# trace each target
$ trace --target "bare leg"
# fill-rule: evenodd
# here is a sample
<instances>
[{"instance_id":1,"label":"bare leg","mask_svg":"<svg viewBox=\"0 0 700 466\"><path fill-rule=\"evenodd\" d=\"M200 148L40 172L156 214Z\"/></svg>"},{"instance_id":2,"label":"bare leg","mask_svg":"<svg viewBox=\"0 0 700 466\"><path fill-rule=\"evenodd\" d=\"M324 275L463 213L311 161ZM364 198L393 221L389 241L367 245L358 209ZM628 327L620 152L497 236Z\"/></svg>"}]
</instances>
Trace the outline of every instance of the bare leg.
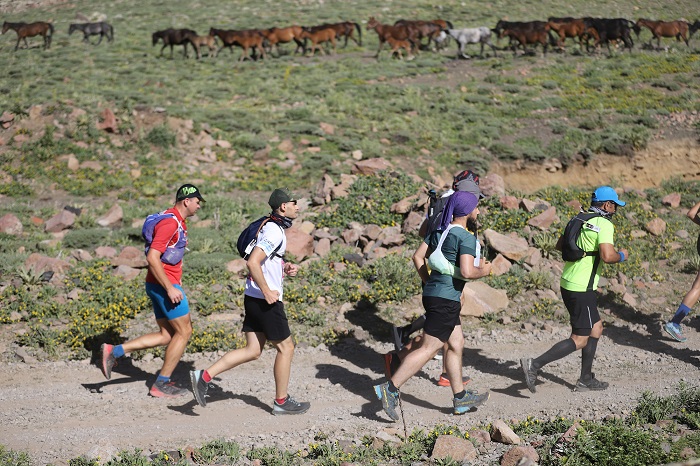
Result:
<instances>
[{"instance_id":1,"label":"bare leg","mask_svg":"<svg viewBox=\"0 0 700 466\"><path fill-rule=\"evenodd\" d=\"M464 338L461 325L456 325L447 342L448 350L444 352L443 357L444 367L450 381L453 394L459 393L464 390L462 379L462 356L464 344Z\"/></svg>"},{"instance_id":2,"label":"bare leg","mask_svg":"<svg viewBox=\"0 0 700 466\"><path fill-rule=\"evenodd\" d=\"M264 334L260 332L246 332L245 334L247 343L245 347L230 351L223 356L206 370L212 378L213 377L223 372L231 369L237 366L250 361L258 359L262 353L266 340Z\"/></svg>"},{"instance_id":3,"label":"bare leg","mask_svg":"<svg viewBox=\"0 0 700 466\"><path fill-rule=\"evenodd\" d=\"M282 399L287 397L292 362L294 351L294 344L291 336L284 340L279 342L272 342L278 352L275 359L274 368L274 374L276 390L276 399Z\"/></svg>"},{"instance_id":4,"label":"bare leg","mask_svg":"<svg viewBox=\"0 0 700 466\"><path fill-rule=\"evenodd\" d=\"M414 349L408 353L391 379L395 386L399 387L404 384L407 380L420 370L429 360L435 356L443 344L440 340L433 336L425 334L422 339L419 347Z\"/></svg>"}]
</instances>

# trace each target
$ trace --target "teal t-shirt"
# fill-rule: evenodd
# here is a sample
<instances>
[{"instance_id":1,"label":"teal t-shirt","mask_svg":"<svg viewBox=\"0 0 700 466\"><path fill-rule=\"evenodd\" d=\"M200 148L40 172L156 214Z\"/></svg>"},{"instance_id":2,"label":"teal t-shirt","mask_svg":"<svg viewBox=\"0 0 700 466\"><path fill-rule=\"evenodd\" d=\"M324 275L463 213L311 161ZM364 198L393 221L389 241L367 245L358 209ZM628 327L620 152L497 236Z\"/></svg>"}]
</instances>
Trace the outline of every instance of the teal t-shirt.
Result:
<instances>
[{"instance_id":1,"label":"teal t-shirt","mask_svg":"<svg viewBox=\"0 0 700 466\"><path fill-rule=\"evenodd\" d=\"M459 227L453 227L449 232L442 246L442 253L448 261L455 265L456 269L459 269L459 256L467 254L472 256L476 256L476 237L463 228ZM431 271L428 281L423 290L423 296L439 297L459 302L463 288L466 282L448 275L444 275L436 271ZM442 232L434 232L427 237L424 242L428 244L430 250L433 251L437 248Z\"/></svg>"},{"instance_id":2,"label":"teal t-shirt","mask_svg":"<svg viewBox=\"0 0 700 466\"><path fill-rule=\"evenodd\" d=\"M568 291L581 292L586 291L591 275L595 258L594 256L587 256L575 262L566 262L562 274L560 282L560 286ZM603 217L596 217L588 221L601 229L597 232L583 228L576 244L582 249L586 251L599 251L599 245L605 243L614 244L614 227L612 223ZM596 271L593 286L594 291L597 287L602 262L601 260Z\"/></svg>"}]
</instances>

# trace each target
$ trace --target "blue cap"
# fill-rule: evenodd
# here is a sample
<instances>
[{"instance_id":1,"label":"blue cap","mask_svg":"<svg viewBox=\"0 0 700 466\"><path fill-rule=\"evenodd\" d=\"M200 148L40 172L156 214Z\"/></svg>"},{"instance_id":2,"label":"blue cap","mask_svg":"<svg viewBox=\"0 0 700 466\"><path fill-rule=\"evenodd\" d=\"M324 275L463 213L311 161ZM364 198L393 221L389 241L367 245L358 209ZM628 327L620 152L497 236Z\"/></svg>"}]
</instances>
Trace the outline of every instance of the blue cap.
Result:
<instances>
[{"instance_id":1,"label":"blue cap","mask_svg":"<svg viewBox=\"0 0 700 466\"><path fill-rule=\"evenodd\" d=\"M600 186L593 192L591 202L600 202L611 201L620 206L624 206L627 204L623 201L619 200L618 196L616 192L612 187L608 186Z\"/></svg>"}]
</instances>

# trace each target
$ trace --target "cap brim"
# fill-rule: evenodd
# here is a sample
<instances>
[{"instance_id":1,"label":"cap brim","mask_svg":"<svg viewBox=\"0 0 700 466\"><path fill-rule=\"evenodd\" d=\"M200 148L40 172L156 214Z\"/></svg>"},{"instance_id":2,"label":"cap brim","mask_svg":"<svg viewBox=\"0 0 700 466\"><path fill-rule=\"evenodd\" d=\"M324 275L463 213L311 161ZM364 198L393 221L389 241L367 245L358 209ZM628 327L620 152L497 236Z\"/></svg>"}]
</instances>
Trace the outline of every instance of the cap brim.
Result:
<instances>
[{"instance_id":1,"label":"cap brim","mask_svg":"<svg viewBox=\"0 0 700 466\"><path fill-rule=\"evenodd\" d=\"M625 206L626 204L626 202L618 200L617 201L613 201L616 205L621 206Z\"/></svg>"}]
</instances>

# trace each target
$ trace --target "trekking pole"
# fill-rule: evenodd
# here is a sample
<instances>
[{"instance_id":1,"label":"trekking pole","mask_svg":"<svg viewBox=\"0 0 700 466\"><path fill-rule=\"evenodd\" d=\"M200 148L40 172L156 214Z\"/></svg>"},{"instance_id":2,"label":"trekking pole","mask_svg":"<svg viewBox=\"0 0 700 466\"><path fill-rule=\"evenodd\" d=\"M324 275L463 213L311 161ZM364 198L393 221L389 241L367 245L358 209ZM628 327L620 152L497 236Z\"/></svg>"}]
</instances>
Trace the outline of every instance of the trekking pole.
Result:
<instances>
[{"instance_id":1,"label":"trekking pole","mask_svg":"<svg viewBox=\"0 0 700 466\"><path fill-rule=\"evenodd\" d=\"M401 396L399 394L399 405L403 427L404 433L404 443L406 443L408 438L407 429L402 402Z\"/></svg>"}]
</instances>

